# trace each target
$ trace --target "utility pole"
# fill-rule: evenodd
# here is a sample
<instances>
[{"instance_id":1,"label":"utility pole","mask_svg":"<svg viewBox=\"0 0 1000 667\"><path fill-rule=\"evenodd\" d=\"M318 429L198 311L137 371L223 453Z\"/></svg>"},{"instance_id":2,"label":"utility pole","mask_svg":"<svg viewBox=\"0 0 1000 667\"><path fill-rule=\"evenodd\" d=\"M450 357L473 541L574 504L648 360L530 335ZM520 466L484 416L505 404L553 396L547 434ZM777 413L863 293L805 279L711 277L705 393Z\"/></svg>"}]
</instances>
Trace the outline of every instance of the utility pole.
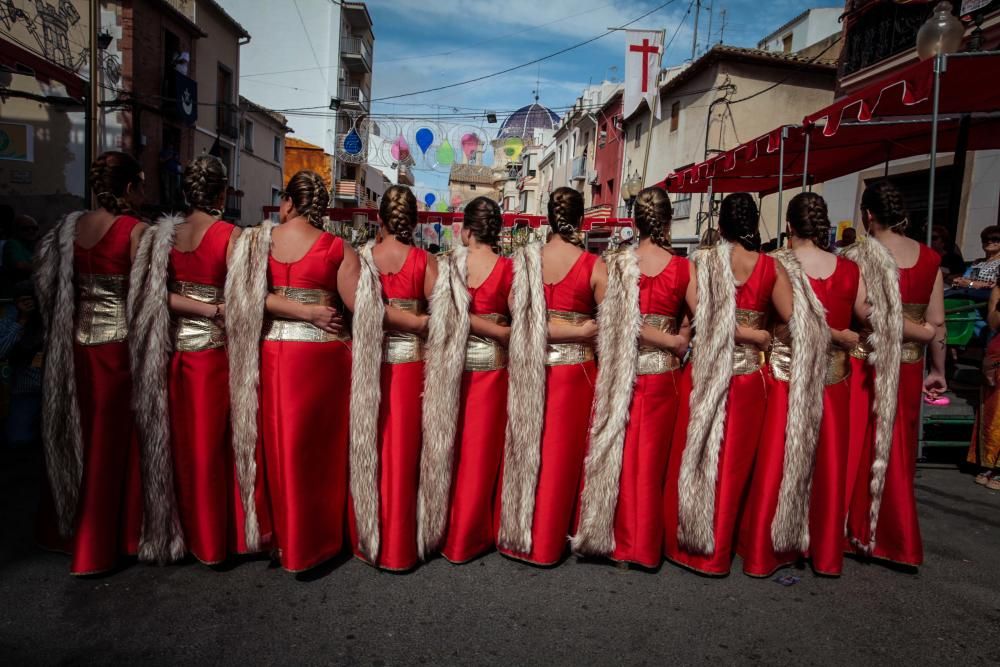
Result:
<instances>
[{"instance_id":1,"label":"utility pole","mask_svg":"<svg viewBox=\"0 0 1000 667\"><path fill-rule=\"evenodd\" d=\"M100 32L100 0L89 0L89 90L86 111L86 125L85 174L89 173L90 165L97 156L99 143L98 118L98 95L99 91L98 36ZM85 205L88 209L92 205L89 178L85 178Z\"/></svg>"},{"instance_id":2,"label":"utility pole","mask_svg":"<svg viewBox=\"0 0 1000 667\"><path fill-rule=\"evenodd\" d=\"M726 9L722 8L720 11L720 17L721 23L719 43L721 44L724 43L724 33L726 26Z\"/></svg>"},{"instance_id":3,"label":"utility pole","mask_svg":"<svg viewBox=\"0 0 1000 667\"><path fill-rule=\"evenodd\" d=\"M695 19L692 45L691 60L695 60L698 40L698 30L701 5L701 0L696 0Z\"/></svg>"}]
</instances>

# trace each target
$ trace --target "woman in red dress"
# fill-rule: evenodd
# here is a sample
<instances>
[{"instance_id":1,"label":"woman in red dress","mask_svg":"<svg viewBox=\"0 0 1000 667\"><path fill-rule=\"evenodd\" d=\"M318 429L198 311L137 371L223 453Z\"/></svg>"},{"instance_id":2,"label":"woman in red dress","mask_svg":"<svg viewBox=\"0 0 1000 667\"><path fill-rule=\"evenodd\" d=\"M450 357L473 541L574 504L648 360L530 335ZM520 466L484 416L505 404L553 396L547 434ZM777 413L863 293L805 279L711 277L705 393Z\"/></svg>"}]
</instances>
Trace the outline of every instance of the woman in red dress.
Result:
<instances>
[{"instance_id":1,"label":"woman in red dress","mask_svg":"<svg viewBox=\"0 0 1000 667\"><path fill-rule=\"evenodd\" d=\"M681 403L669 458L664 500L665 529L663 549L668 560L703 574L722 575L729 573L739 517L763 425L769 375L764 352L771 345L767 326L775 309L783 321L790 318L791 290L786 273L771 257L756 252L760 242L758 210L750 194L738 193L727 196L721 204L719 226L722 242L695 255L698 297L695 314L694 359L683 377L682 394L691 398Z\"/></svg>"},{"instance_id":2,"label":"woman in red dress","mask_svg":"<svg viewBox=\"0 0 1000 667\"><path fill-rule=\"evenodd\" d=\"M541 252L541 277L544 283L544 300L548 313L548 343L546 357L544 396L544 418L540 441L533 452L506 451L498 549L505 555L537 565L555 565L565 556L567 537L573 529L587 447L596 372L594 345L597 333L595 312L603 297L608 273L604 262L581 248L578 234L583 218L583 199L578 191L563 186L553 192L548 203L548 219L553 233ZM538 466L524 464L525 458Z\"/></svg>"},{"instance_id":3,"label":"woman in red dress","mask_svg":"<svg viewBox=\"0 0 1000 667\"><path fill-rule=\"evenodd\" d=\"M600 311L598 347L600 362L590 448L586 461L578 531L572 541L574 553L599 555L649 568L657 568L662 561L663 537L663 491L668 457L678 409L681 360L688 347L687 317L697 295L688 260L674 255L670 248L671 204L663 189L652 187L639 192L635 202L635 221L640 241L635 251L630 247L609 256L608 288ZM608 382L608 374L616 375L619 367L626 369L621 378ZM631 391L630 406L619 399ZM624 347L619 362L618 346Z\"/></svg>"},{"instance_id":4,"label":"woman in red dress","mask_svg":"<svg viewBox=\"0 0 1000 667\"><path fill-rule=\"evenodd\" d=\"M225 345L223 294L227 272L227 263L240 231L231 224L219 219L228 184L226 169L216 157L204 156L191 161L183 175L184 196L192 211L180 221L163 220L159 224L176 224L174 244L169 253L170 309L174 317L173 348L169 367L170 431L180 518L189 552L202 563L215 564L224 561L229 554L249 552L259 545L248 547L244 534L245 519L236 477L235 464L230 441L229 367ZM256 517L266 517L266 500L259 499Z\"/></svg>"},{"instance_id":5,"label":"woman in red dress","mask_svg":"<svg viewBox=\"0 0 1000 667\"><path fill-rule=\"evenodd\" d=\"M940 257L930 248L904 236L907 218L901 195L888 181L884 181L869 186L862 195L860 214L870 238L851 247L848 256L859 264L867 289L872 333L866 337L857 356L867 357L875 349L870 424L862 440L850 443L859 466L848 474L856 475L849 503L847 530L850 543L855 552L913 567L921 565L923 555L913 486L915 471L921 394L936 398L947 388L944 376L945 346L943 282L939 269ZM924 349L930 337L931 370L924 378ZM898 366L898 390L895 380Z\"/></svg>"},{"instance_id":6,"label":"woman in red dress","mask_svg":"<svg viewBox=\"0 0 1000 667\"><path fill-rule=\"evenodd\" d=\"M72 213L43 238L39 252L38 295L47 331L45 354L43 434L49 480L59 528L72 553L71 573L77 575L100 573L117 567L121 556L138 554L143 517L139 453L130 406L132 397L126 301L131 263L147 225L127 213L141 204L143 174L139 163L126 153L108 152L94 160L89 178L99 206L95 210ZM154 560L165 554L147 552ZM147 541L161 536L150 532Z\"/></svg>"},{"instance_id":7,"label":"woman in red dress","mask_svg":"<svg viewBox=\"0 0 1000 667\"><path fill-rule=\"evenodd\" d=\"M504 447L507 418L508 375L506 346L510 337L510 295L514 276L512 260L497 254L502 221L499 205L487 197L478 197L465 206L461 236L462 244L443 265L438 280L443 290L448 275L454 274L459 283L453 289L468 291L468 325L442 323L460 335L465 330L467 338L461 349L463 360L453 435L449 429L441 432L454 443L439 460L434 457L435 415L427 413L453 412L453 406L437 406L437 397L452 395L432 376L434 359L428 359L427 382L433 393L424 398L424 448L421 467L421 497L418 506L419 537L424 555L436 550L438 543L443 557L453 563L467 562L491 550L494 545L493 525L497 484ZM431 321L430 348L438 344L435 329L439 298L435 289L435 315ZM428 492L439 485L430 482L440 475L446 476L439 488L445 491L436 498ZM441 343L457 347L461 340Z\"/></svg>"},{"instance_id":8,"label":"woman in red dress","mask_svg":"<svg viewBox=\"0 0 1000 667\"><path fill-rule=\"evenodd\" d=\"M396 571L411 570L418 562L417 503L422 439L421 422L425 348L421 335L427 324L427 305L437 277L437 261L424 250L413 246L413 231L417 221L417 203L410 188L394 185L384 193L379 212L381 223L378 244L369 243L362 252L363 265L355 317L355 372L351 397L351 536L356 556L381 569ZM379 351L378 379L372 353ZM414 324L402 326L404 320Z\"/></svg>"},{"instance_id":9,"label":"woman in red dress","mask_svg":"<svg viewBox=\"0 0 1000 667\"><path fill-rule=\"evenodd\" d=\"M856 264L827 251L830 227L825 200L813 193L799 193L789 203L786 217L791 248L775 254L788 273L793 287L795 313L799 321L796 337L789 346L789 326L776 327L770 361L771 379L763 433L743 518L738 546L746 575L765 576L809 553L815 572L838 577L842 569L850 395L848 351L856 345L860 335L851 329L853 315L861 320L867 316L864 287ZM806 372L796 372L796 364Z\"/></svg>"}]
</instances>

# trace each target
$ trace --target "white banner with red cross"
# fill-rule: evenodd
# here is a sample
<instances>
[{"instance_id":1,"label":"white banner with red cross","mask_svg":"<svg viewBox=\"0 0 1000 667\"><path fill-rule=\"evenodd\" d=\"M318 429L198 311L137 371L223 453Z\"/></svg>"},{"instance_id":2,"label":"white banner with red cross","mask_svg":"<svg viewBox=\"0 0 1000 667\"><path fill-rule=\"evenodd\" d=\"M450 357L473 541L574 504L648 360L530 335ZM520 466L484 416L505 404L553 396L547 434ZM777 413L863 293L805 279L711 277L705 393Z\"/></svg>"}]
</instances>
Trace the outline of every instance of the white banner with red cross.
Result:
<instances>
[{"instance_id":1,"label":"white banner with red cross","mask_svg":"<svg viewBox=\"0 0 1000 667\"><path fill-rule=\"evenodd\" d=\"M664 31L652 31L626 30L626 52L624 102L624 117L629 117L635 110L644 98L653 112L659 119L658 88L657 84L661 61Z\"/></svg>"}]
</instances>

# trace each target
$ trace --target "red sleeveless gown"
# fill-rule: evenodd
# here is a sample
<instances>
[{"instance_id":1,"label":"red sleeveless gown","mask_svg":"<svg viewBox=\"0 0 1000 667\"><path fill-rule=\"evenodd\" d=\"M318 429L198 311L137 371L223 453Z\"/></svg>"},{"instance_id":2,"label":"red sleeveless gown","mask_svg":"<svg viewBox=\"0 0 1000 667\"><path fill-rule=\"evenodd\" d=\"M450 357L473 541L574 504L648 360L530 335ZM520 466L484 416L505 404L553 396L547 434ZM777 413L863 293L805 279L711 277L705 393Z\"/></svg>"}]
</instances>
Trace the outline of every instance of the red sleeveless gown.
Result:
<instances>
[{"instance_id":1,"label":"red sleeveless gown","mask_svg":"<svg viewBox=\"0 0 1000 667\"><path fill-rule=\"evenodd\" d=\"M348 455L351 352L349 343L344 341L311 342L307 341L265 340L261 344L260 439L263 447L264 469L273 525L273 538L283 569L294 572L308 570L342 551L348 489ZM324 232L300 260L288 264L269 258L269 282L271 288L287 287L336 292L338 270L343 258L343 239Z\"/></svg>"},{"instance_id":2,"label":"red sleeveless gown","mask_svg":"<svg viewBox=\"0 0 1000 667\"><path fill-rule=\"evenodd\" d=\"M839 575L842 569L845 510L844 492L846 483L850 394L849 379L825 385L824 407L816 449L810 501L810 554L814 570L825 575ZM773 548L771 529L783 477L789 384L772 376L769 383L767 411L747 502L744 510L738 545L745 574L765 578L781 567L794 563L799 557L799 553L776 553ZM844 330L850 327L861 274L855 263L837 256L834 273L823 279L809 277L810 285L827 312L826 322L833 330Z\"/></svg>"},{"instance_id":3,"label":"red sleeveless gown","mask_svg":"<svg viewBox=\"0 0 1000 667\"><path fill-rule=\"evenodd\" d=\"M83 474L72 546L71 574L91 574L113 569L122 554L137 554L142 518L142 494L138 442L131 410L131 373L127 340L96 345L74 344L75 369L83 448ZM76 276L87 274L128 276L131 268L130 250L132 233L139 220L129 216L119 216L98 243L89 249L74 245L74 271Z\"/></svg>"},{"instance_id":4,"label":"red sleeveless gown","mask_svg":"<svg viewBox=\"0 0 1000 667\"><path fill-rule=\"evenodd\" d=\"M229 367L225 346L193 351L175 351L170 359L169 382L171 440L179 514L188 549L193 556L203 563L214 564L224 561L230 553L245 553L244 516L236 475L230 439L229 384ZM235 226L218 220L208 228L197 248L188 252L172 249L169 261L169 279L224 289L227 271L227 249ZM263 484L258 484L258 511L262 536L270 533Z\"/></svg>"},{"instance_id":5,"label":"red sleeveless gown","mask_svg":"<svg viewBox=\"0 0 1000 667\"><path fill-rule=\"evenodd\" d=\"M873 557L905 565L918 566L922 563L923 553L914 491L920 412L924 374L924 358L917 361L901 363L897 410L877 528ZM874 429L869 427L861 447L848 511L848 536L866 544L870 540L869 511L871 500L869 486L874 443ZM928 304L939 271L940 257L930 248L922 244L915 266L898 270L902 304Z\"/></svg>"},{"instance_id":6,"label":"red sleeveless gown","mask_svg":"<svg viewBox=\"0 0 1000 667\"><path fill-rule=\"evenodd\" d=\"M442 555L453 563L467 562L492 549L494 545L493 524L498 477L504 449L507 412L508 371L503 369L479 371L467 370L463 373L456 448L448 525ZM513 261L500 256L487 279L477 288L469 288L471 297L470 312L476 315L499 314L510 320L508 301L513 281Z\"/></svg>"},{"instance_id":7,"label":"red sleeveless gown","mask_svg":"<svg viewBox=\"0 0 1000 667\"><path fill-rule=\"evenodd\" d=\"M682 370L673 370L662 373L637 376L631 406L628 426L625 436L614 527L615 549L611 556L614 560L634 563L650 568L656 567L662 562L663 536L663 492L667 465L680 402L679 386ZM690 261L676 255L657 276L641 276L639 286L640 313L674 317L679 325L684 310L686 293L690 279Z\"/></svg>"},{"instance_id":8,"label":"red sleeveless gown","mask_svg":"<svg viewBox=\"0 0 1000 667\"><path fill-rule=\"evenodd\" d=\"M588 449L591 414L597 369L594 360L578 364L546 366L546 389L544 421L540 447L540 466L536 489L532 531L532 551L526 554L500 549L501 553L537 565L554 565L562 559L567 547L568 537L573 529L580 491L584 460ZM589 314L594 313L597 307L590 281L598 256L584 251L567 275L558 283L544 285L547 309Z\"/></svg>"},{"instance_id":9,"label":"red sleeveless gown","mask_svg":"<svg viewBox=\"0 0 1000 667\"><path fill-rule=\"evenodd\" d=\"M418 563L416 512L422 439L422 404L424 360L404 363L381 363L381 398L379 420L379 510L380 546L377 562L372 564L384 570L403 571L411 569ZM426 312L424 284L429 254L423 249L411 247L399 272L380 274L383 298L416 300ZM365 559L357 547L357 533L352 511L351 515L351 538L357 557Z\"/></svg>"},{"instance_id":10,"label":"red sleeveless gown","mask_svg":"<svg viewBox=\"0 0 1000 667\"><path fill-rule=\"evenodd\" d=\"M726 418L719 456L714 527L715 547L713 555L708 556L690 553L678 544L678 484L690 413L689 397L692 383L692 366L688 365L682 377L681 394L673 445L670 452L664 496L664 554L669 560L692 570L708 575L726 575L730 570L740 514L762 431L768 396L770 369L764 364L759 370L743 375L733 375L728 393ZM776 280L775 259L761 254L752 272L745 283L736 288L736 308L770 314L772 293ZM730 364L731 360L719 360L718 364Z\"/></svg>"}]
</instances>

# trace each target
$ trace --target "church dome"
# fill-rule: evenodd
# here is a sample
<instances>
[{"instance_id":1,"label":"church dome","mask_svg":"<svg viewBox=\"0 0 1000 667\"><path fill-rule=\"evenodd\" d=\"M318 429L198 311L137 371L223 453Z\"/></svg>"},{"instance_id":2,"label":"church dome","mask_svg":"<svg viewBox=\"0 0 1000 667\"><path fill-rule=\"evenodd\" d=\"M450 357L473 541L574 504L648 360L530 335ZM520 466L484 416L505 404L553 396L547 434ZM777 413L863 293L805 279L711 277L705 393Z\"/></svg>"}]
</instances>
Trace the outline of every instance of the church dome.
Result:
<instances>
[{"instance_id":1,"label":"church dome","mask_svg":"<svg viewBox=\"0 0 1000 667\"><path fill-rule=\"evenodd\" d=\"M516 137L526 140L531 138L535 129L553 129L558 125L559 117L552 111L536 102L532 104L521 108L510 115L503 123L498 131L497 138L504 139Z\"/></svg>"}]
</instances>

